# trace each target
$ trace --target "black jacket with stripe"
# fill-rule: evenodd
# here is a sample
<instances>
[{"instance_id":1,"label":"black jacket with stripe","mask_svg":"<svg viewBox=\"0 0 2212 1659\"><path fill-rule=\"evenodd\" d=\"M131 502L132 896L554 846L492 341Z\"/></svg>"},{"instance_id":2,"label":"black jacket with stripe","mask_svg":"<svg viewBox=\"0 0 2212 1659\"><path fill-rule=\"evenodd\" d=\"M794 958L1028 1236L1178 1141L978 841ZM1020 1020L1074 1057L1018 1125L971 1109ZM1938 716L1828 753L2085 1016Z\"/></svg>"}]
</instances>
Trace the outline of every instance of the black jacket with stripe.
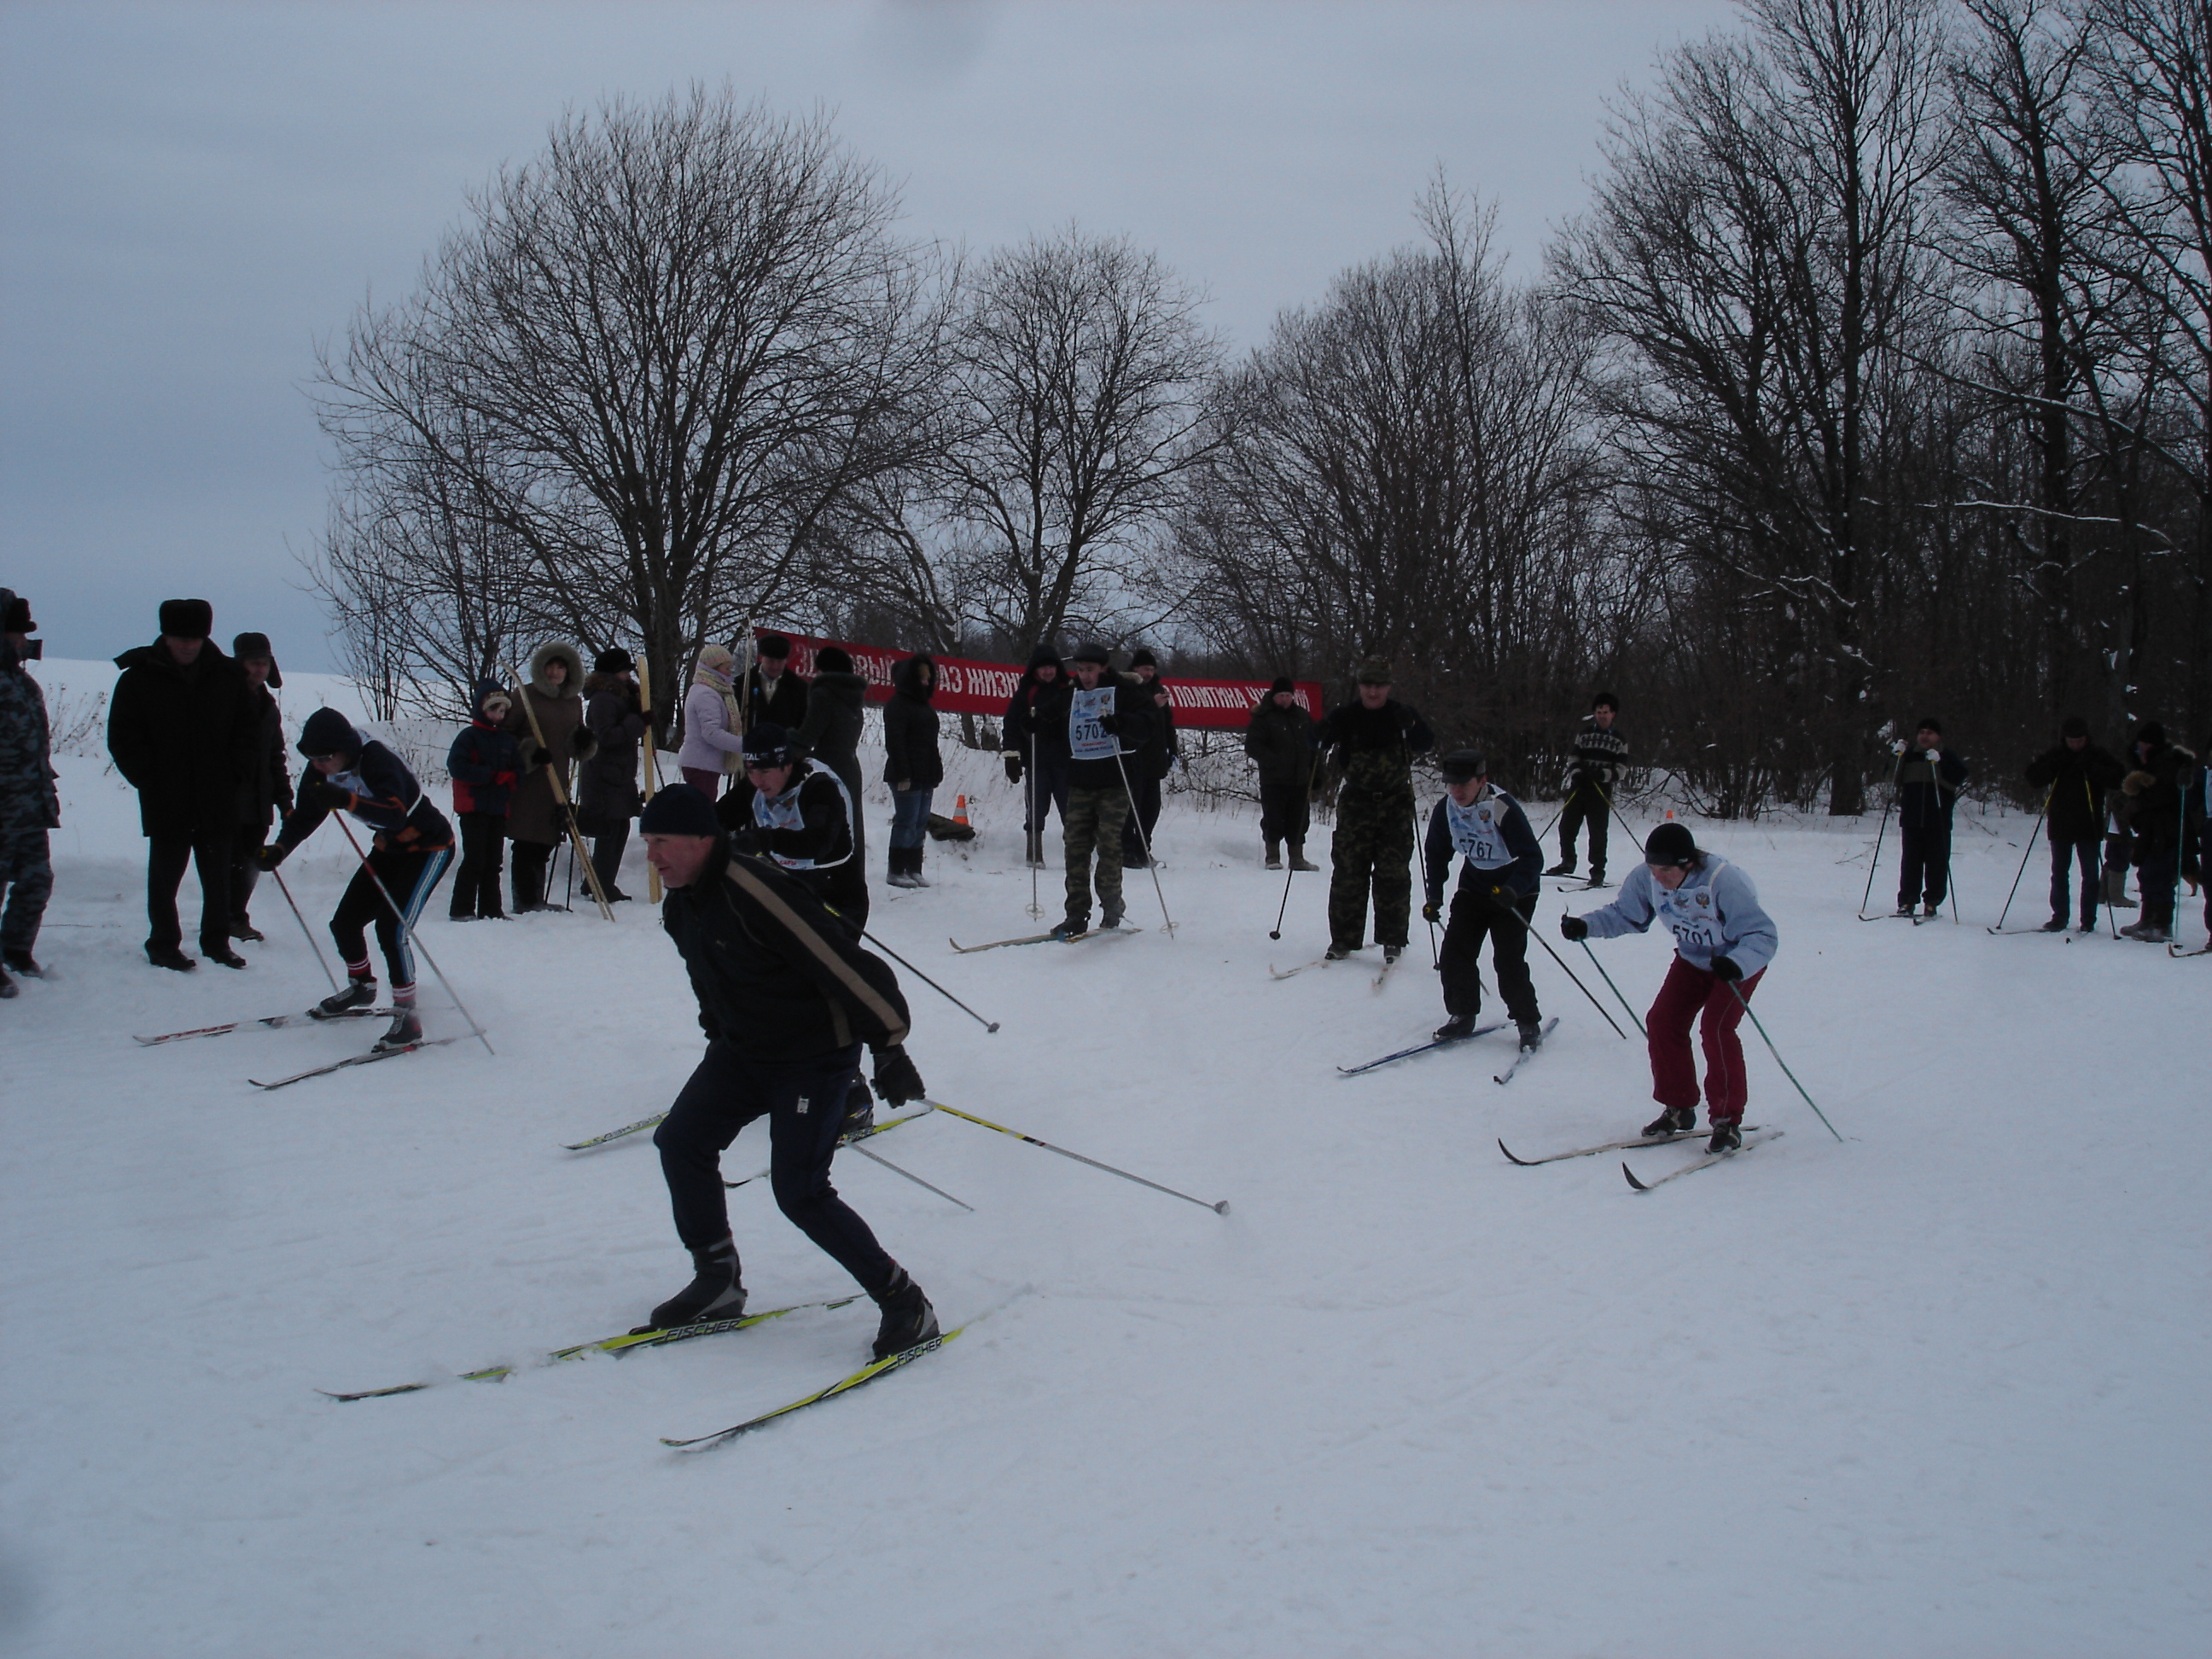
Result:
<instances>
[{"instance_id":1,"label":"black jacket with stripe","mask_svg":"<svg viewBox=\"0 0 2212 1659\"><path fill-rule=\"evenodd\" d=\"M849 933L797 878L764 860L733 854L718 844L696 883L666 893L662 921L684 962L699 1006L702 1030L750 1060L769 1062L810 1060L862 1042L878 1051L904 1042L911 1020L894 973L879 958L859 947Z\"/></svg>"}]
</instances>

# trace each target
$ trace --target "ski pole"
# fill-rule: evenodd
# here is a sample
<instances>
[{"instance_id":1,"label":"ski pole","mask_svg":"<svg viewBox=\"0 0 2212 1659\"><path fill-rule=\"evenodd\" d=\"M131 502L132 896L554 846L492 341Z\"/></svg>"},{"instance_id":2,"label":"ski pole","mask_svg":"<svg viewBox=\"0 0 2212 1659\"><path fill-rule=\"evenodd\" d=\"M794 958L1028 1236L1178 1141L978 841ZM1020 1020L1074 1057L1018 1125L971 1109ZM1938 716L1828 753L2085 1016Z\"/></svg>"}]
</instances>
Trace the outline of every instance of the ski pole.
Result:
<instances>
[{"instance_id":1,"label":"ski pole","mask_svg":"<svg viewBox=\"0 0 2212 1659\"><path fill-rule=\"evenodd\" d=\"M1152 877L1163 915L1165 930L1172 939L1176 928L1169 915L1158 872L1158 861L1153 856L1120 750L1117 738L1115 750L1117 768L1123 783L1125 793L1130 803L1130 811L1137 824L1140 846L1144 849L1148 870Z\"/></svg>"},{"instance_id":2,"label":"ski pole","mask_svg":"<svg viewBox=\"0 0 2212 1659\"><path fill-rule=\"evenodd\" d=\"M1509 904L1501 908L1522 927L1526 933L1540 945L1561 969L1593 1005L1623 1041L1626 1036L1604 1006L1572 972L1565 962L1541 935L1520 913L1517 906Z\"/></svg>"},{"instance_id":3,"label":"ski pole","mask_svg":"<svg viewBox=\"0 0 2212 1659\"><path fill-rule=\"evenodd\" d=\"M1882 816L1878 823L1877 840L1858 914L1862 920L1867 920L1865 914L1866 904L1870 901L1871 890L1879 865L1879 859L1891 811L1894 806L1897 780L1902 763L1902 753L1900 750L1893 770L1893 800L1883 810Z\"/></svg>"},{"instance_id":4,"label":"ski pole","mask_svg":"<svg viewBox=\"0 0 2212 1659\"><path fill-rule=\"evenodd\" d=\"M2039 811L2038 819L2027 841L2021 862L2000 915L1999 921L1990 932L2002 931L2014 898L2034 848L2037 836L2042 827L2056 784L2047 791L2045 802Z\"/></svg>"},{"instance_id":5,"label":"ski pole","mask_svg":"<svg viewBox=\"0 0 2212 1659\"><path fill-rule=\"evenodd\" d=\"M933 1100L924 1102L931 1108L1109 1173L1225 1215L1229 1210L1228 1200L1210 1203L1087 1157L1057 1146L1036 1138Z\"/></svg>"},{"instance_id":6,"label":"ski pole","mask_svg":"<svg viewBox=\"0 0 2212 1659\"><path fill-rule=\"evenodd\" d=\"M450 998L488 1054L497 1054L483 1030L469 1012L428 949L421 945L416 931L404 911L396 902L369 860L343 815L332 814L355 851L363 872L368 874L393 915L402 939L410 949L420 951Z\"/></svg>"},{"instance_id":7,"label":"ski pole","mask_svg":"<svg viewBox=\"0 0 2212 1659\"><path fill-rule=\"evenodd\" d=\"M341 988L301 910L283 879L279 870L273 868L267 872L276 879L311 947L331 984L333 993L337 993Z\"/></svg>"},{"instance_id":8,"label":"ski pole","mask_svg":"<svg viewBox=\"0 0 2212 1659\"><path fill-rule=\"evenodd\" d=\"M935 1194L973 1212L975 1207L857 1143L852 1143L851 1149Z\"/></svg>"},{"instance_id":9,"label":"ski pole","mask_svg":"<svg viewBox=\"0 0 2212 1659\"><path fill-rule=\"evenodd\" d=\"M1291 882L1296 872L1296 866L1294 861L1286 871L1285 887L1275 927L1270 930L1269 936L1271 939L1279 940L1281 937L1281 926L1285 915Z\"/></svg>"},{"instance_id":10,"label":"ski pole","mask_svg":"<svg viewBox=\"0 0 2212 1659\"><path fill-rule=\"evenodd\" d=\"M1043 915L1039 892L1040 873L1043 860L1043 814L1038 796L1040 781L1036 763L1036 738L1033 730L1030 737L1030 768L1024 787L1027 826L1025 833L1026 848L1032 879L1032 896L1027 913L1034 919L1041 919Z\"/></svg>"},{"instance_id":11,"label":"ski pole","mask_svg":"<svg viewBox=\"0 0 2212 1659\"><path fill-rule=\"evenodd\" d=\"M1642 1020L1610 977L1589 946L1586 938L1579 941L1594 966L1638 1028L1639 1034L1648 1038L1648 1031Z\"/></svg>"},{"instance_id":12,"label":"ski pole","mask_svg":"<svg viewBox=\"0 0 2212 1659\"><path fill-rule=\"evenodd\" d=\"M1808 1104L1839 1143L1844 1140L1788 1066L1736 982L1729 981L1731 990L1780 1066Z\"/></svg>"},{"instance_id":13,"label":"ski pole","mask_svg":"<svg viewBox=\"0 0 2212 1659\"><path fill-rule=\"evenodd\" d=\"M957 1006L983 1024L988 1033L995 1034L1000 1028L1000 1024L987 1020L969 1006L891 949L876 936L862 929L862 936Z\"/></svg>"},{"instance_id":14,"label":"ski pole","mask_svg":"<svg viewBox=\"0 0 2212 1659\"><path fill-rule=\"evenodd\" d=\"M1417 797L1413 808L1413 821L1415 836L1415 847L1421 867L1424 895L1427 893L1429 886L1429 875L1425 847ZM1440 972L1440 957L1435 921L1424 915L1431 947L1432 968Z\"/></svg>"}]
</instances>

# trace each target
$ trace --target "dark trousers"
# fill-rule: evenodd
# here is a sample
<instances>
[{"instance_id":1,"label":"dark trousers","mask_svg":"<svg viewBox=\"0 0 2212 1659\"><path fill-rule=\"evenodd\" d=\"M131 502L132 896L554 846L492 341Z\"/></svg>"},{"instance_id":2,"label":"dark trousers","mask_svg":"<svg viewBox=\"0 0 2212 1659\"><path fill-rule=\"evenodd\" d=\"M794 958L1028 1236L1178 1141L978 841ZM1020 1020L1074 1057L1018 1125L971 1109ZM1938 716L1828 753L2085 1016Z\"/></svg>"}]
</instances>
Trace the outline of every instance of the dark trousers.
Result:
<instances>
[{"instance_id":1,"label":"dark trousers","mask_svg":"<svg viewBox=\"0 0 2212 1659\"><path fill-rule=\"evenodd\" d=\"M1265 842L1271 847L1283 842L1296 848L1303 848L1310 823L1310 796L1305 780L1272 782L1263 778L1260 786L1261 835Z\"/></svg>"},{"instance_id":2,"label":"dark trousers","mask_svg":"<svg viewBox=\"0 0 2212 1659\"><path fill-rule=\"evenodd\" d=\"M1029 858L1035 862L1043 862L1043 831L1048 814L1056 808L1065 827L1068 794L1066 762L1041 762L1029 768L1024 775L1024 825Z\"/></svg>"},{"instance_id":3,"label":"dark trousers","mask_svg":"<svg viewBox=\"0 0 2212 1659\"><path fill-rule=\"evenodd\" d=\"M329 925L331 937L349 970L368 962L366 928L372 921L387 966L389 985L396 991L413 986L416 974L409 936L430 895L453 857L449 848L429 852L373 849L346 888ZM404 927L386 900L386 893L404 909Z\"/></svg>"},{"instance_id":4,"label":"dark trousers","mask_svg":"<svg viewBox=\"0 0 2212 1659\"><path fill-rule=\"evenodd\" d=\"M2094 834L2074 840L2050 839L2051 878L2050 899L2051 917L2063 921L2069 912L2070 878L2074 866L2078 864L2081 887L2080 925L2085 931L2094 927L2098 907L2100 837Z\"/></svg>"},{"instance_id":5,"label":"dark trousers","mask_svg":"<svg viewBox=\"0 0 2212 1659\"><path fill-rule=\"evenodd\" d=\"M1328 906L1332 944L1350 951L1364 945L1370 890L1373 894L1375 934L1378 944L1402 948L1409 938L1412 890L1411 862L1414 853L1413 804L1409 796L1367 799L1340 797L1332 844L1332 873Z\"/></svg>"},{"instance_id":6,"label":"dark trousers","mask_svg":"<svg viewBox=\"0 0 2212 1659\"><path fill-rule=\"evenodd\" d=\"M1455 896L1439 955L1445 1011L1455 1018L1473 1017L1480 1012L1482 999L1479 967L1480 949L1486 939L1490 942L1498 988L1510 1018L1520 1024L1539 1023L1540 1011L1527 961L1528 925L1537 905L1535 895L1511 896L1511 915L1501 911L1487 892L1462 886Z\"/></svg>"},{"instance_id":7,"label":"dark trousers","mask_svg":"<svg viewBox=\"0 0 2212 1659\"><path fill-rule=\"evenodd\" d=\"M53 885L48 830L42 828L0 831L0 889L4 889L7 901L4 915L0 915L0 951L27 955L32 951Z\"/></svg>"},{"instance_id":8,"label":"dark trousers","mask_svg":"<svg viewBox=\"0 0 2212 1659\"><path fill-rule=\"evenodd\" d=\"M1121 834L1124 867L1146 868L1153 833L1161 813L1163 799L1162 780L1157 777L1140 777L1132 775L1130 780L1132 806Z\"/></svg>"},{"instance_id":9,"label":"dark trousers","mask_svg":"<svg viewBox=\"0 0 2212 1659\"><path fill-rule=\"evenodd\" d=\"M229 870L234 831L228 827L189 837L159 836L149 839L147 904L149 924L149 949L176 949L182 945L182 932L177 904L178 892L187 865L193 866L200 884L202 900L198 938L203 952L228 952L230 915Z\"/></svg>"},{"instance_id":10,"label":"dark trousers","mask_svg":"<svg viewBox=\"0 0 2212 1659\"><path fill-rule=\"evenodd\" d=\"M503 916L500 887L507 819L504 814L465 812L458 814L461 854L449 909L452 918L471 917L498 918Z\"/></svg>"},{"instance_id":11,"label":"dark trousers","mask_svg":"<svg viewBox=\"0 0 2212 1659\"><path fill-rule=\"evenodd\" d=\"M1948 891L1952 823L1948 815L1926 826L1899 825L1902 865L1898 902L1900 908L1909 909L1923 902L1930 909L1941 908Z\"/></svg>"},{"instance_id":12,"label":"dark trousers","mask_svg":"<svg viewBox=\"0 0 2212 1659\"><path fill-rule=\"evenodd\" d=\"M731 1235L726 1192L721 1181L720 1157L747 1124L765 1115L769 1118L771 1189L781 1212L873 1296L887 1288L898 1270L866 1224L839 1196L830 1182L831 1164L844 1121L847 1092L857 1078L859 1044L799 1061L771 1062L746 1059L721 1040L710 1045L655 1134L679 1239L688 1249L699 1250Z\"/></svg>"},{"instance_id":13,"label":"dark trousers","mask_svg":"<svg viewBox=\"0 0 2212 1659\"><path fill-rule=\"evenodd\" d=\"M510 860L514 908L518 912L544 908L547 902L547 886L556 848L550 844L517 840L514 842Z\"/></svg>"},{"instance_id":14,"label":"dark trousers","mask_svg":"<svg viewBox=\"0 0 2212 1659\"><path fill-rule=\"evenodd\" d=\"M1610 806L1605 794L1595 783L1583 782L1573 787L1563 809L1559 827L1562 861L1571 872L1577 863L1576 842L1578 831L1588 824L1590 867L1593 878L1601 878L1607 866Z\"/></svg>"},{"instance_id":15,"label":"dark trousers","mask_svg":"<svg viewBox=\"0 0 2212 1659\"><path fill-rule=\"evenodd\" d=\"M267 825L248 824L239 825L233 838L229 870L229 907L231 921L239 927L250 927L250 904L260 872L257 857L267 838Z\"/></svg>"},{"instance_id":16,"label":"dark trousers","mask_svg":"<svg viewBox=\"0 0 2212 1659\"><path fill-rule=\"evenodd\" d=\"M2179 842L2145 844L2139 836L2136 849L2136 863L2142 921L2171 929L2175 918L2181 850Z\"/></svg>"},{"instance_id":17,"label":"dark trousers","mask_svg":"<svg viewBox=\"0 0 2212 1659\"><path fill-rule=\"evenodd\" d=\"M590 862L601 887L611 899L617 888L617 877L630 833L629 822L625 819L619 828L609 833L596 835L592 837Z\"/></svg>"}]
</instances>

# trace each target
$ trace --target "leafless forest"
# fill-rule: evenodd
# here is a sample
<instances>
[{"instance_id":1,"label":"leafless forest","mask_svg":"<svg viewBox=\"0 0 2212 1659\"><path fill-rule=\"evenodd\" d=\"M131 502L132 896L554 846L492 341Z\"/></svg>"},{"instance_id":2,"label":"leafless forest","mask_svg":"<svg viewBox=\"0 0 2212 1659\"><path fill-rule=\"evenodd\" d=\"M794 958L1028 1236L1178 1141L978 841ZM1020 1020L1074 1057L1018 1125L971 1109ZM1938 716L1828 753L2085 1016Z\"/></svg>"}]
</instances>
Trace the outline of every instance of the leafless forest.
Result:
<instances>
[{"instance_id":1,"label":"leafless forest","mask_svg":"<svg viewBox=\"0 0 2212 1659\"><path fill-rule=\"evenodd\" d=\"M2008 775L2072 712L2114 740L2126 720L2161 718L2185 741L2212 729L2212 16L2197 0L1746 0L1738 27L1666 54L1643 90L1615 99L1587 210L1557 228L1540 269L1509 276L1480 195L1480 158L1457 158L1408 209L1407 234L1237 352L1205 323L1200 283L1137 245L1073 226L1004 250L955 252L909 235L882 174L828 129L704 89L564 119L539 154L472 196L404 301L362 312L324 356L313 390L339 479L314 568L362 677L389 702L464 708L466 685L550 632L643 654L659 685L678 686L697 647L760 618L868 641L1005 658L1080 634L1153 645L1175 672L1347 679L1355 660L1381 655L1449 740L1479 743L1533 788L1596 686L1619 691L1638 751L1705 811L1731 817L1781 805L1859 811L1893 726L1938 712L1960 749Z\"/></svg>"}]
</instances>

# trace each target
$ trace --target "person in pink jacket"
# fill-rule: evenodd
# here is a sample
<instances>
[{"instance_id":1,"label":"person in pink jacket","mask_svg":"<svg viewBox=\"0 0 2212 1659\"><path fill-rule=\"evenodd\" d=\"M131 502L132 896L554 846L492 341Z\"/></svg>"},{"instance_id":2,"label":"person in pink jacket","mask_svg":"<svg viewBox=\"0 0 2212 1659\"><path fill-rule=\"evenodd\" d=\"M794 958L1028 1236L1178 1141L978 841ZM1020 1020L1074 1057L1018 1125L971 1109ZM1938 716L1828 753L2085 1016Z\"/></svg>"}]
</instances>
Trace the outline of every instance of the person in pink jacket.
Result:
<instances>
[{"instance_id":1,"label":"person in pink jacket","mask_svg":"<svg viewBox=\"0 0 2212 1659\"><path fill-rule=\"evenodd\" d=\"M684 705L684 741L677 759L684 781L712 799L719 793L724 775L742 769L743 744L734 690L734 656L726 647L710 644L702 649Z\"/></svg>"}]
</instances>

